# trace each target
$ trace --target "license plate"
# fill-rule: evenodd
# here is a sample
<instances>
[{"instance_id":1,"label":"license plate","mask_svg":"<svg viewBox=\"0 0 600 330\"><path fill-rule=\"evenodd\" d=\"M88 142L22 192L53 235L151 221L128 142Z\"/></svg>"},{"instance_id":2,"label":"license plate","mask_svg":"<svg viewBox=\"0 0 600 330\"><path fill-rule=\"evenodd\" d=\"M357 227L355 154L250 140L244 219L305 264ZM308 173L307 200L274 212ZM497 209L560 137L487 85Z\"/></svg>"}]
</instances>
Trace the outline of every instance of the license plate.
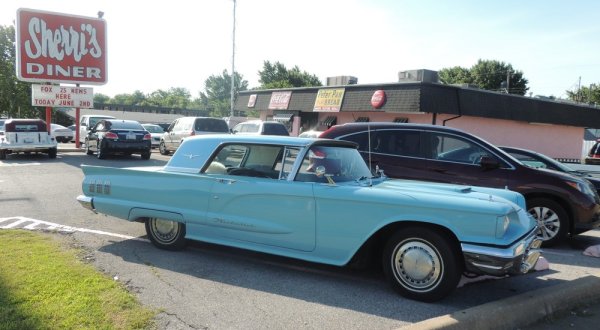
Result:
<instances>
[{"instance_id":1,"label":"license plate","mask_svg":"<svg viewBox=\"0 0 600 330\"><path fill-rule=\"evenodd\" d=\"M134 134L127 134L126 137L127 140L136 140L136 135Z\"/></svg>"}]
</instances>

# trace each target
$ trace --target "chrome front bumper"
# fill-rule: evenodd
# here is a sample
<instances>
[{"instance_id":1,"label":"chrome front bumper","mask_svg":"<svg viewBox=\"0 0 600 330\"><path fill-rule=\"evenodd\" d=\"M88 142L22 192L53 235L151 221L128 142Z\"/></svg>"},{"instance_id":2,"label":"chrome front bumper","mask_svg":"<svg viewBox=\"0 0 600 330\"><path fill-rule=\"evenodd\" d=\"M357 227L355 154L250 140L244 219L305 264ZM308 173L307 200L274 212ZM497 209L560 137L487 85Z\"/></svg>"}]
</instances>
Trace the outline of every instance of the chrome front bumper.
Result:
<instances>
[{"instance_id":1,"label":"chrome front bumper","mask_svg":"<svg viewBox=\"0 0 600 330\"><path fill-rule=\"evenodd\" d=\"M77 201L85 208L92 211L92 212L97 213L93 203L93 197L89 197L84 195L80 195L77 197Z\"/></svg>"},{"instance_id":2,"label":"chrome front bumper","mask_svg":"<svg viewBox=\"0 0 600 330\"><path fill-rule=\"evenodd\" d=\"M469 244L461 244L466 266L466 270L473 273L485 275L502 276L509 274L524 274L530 271L535 265L541 254L540 248L542 241L536 237L536 229L533 229L526 237L507 248L499 248Z\"/></svg>"}]
</instances>

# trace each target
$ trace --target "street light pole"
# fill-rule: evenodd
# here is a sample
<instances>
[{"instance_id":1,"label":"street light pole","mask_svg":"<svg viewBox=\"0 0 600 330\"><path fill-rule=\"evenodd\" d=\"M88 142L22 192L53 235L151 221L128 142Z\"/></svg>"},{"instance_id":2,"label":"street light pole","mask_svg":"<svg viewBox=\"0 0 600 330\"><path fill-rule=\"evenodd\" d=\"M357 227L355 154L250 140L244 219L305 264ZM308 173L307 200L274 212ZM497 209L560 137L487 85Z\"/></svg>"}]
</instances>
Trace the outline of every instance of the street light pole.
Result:
<instances>
[{"instance_id":1,"label":"street light pole","mask_svg":"<svg viewBox=\"0 0 600 330\"><path fill-rule=\"evenodd\" d=\"M230 106L230 116L233 117L234 115L234 95L235 87L234 89L235 77L235 41L236 19L236 0L233 0L233 22L232 45L232 68L231 73Z\"/></svg>"}]
</instances>

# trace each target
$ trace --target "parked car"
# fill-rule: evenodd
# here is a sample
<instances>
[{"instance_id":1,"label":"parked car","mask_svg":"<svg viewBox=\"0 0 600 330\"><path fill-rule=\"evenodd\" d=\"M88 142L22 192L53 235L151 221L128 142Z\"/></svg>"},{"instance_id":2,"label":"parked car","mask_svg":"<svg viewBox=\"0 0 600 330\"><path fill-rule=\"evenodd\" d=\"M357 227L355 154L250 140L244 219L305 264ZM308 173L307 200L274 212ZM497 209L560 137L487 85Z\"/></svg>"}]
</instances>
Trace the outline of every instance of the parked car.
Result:
<instances>
[{"instance_id":1,"label":"parked car","mask_svg":"<svg viewBox=\"0 0 600 330\"><path fill-rule=\"evenodd\" d=\"M68 128L61 125L52 123L51 126L51 133L57 142L63 143L67 143L74 139L73 135L74 137L73 131Z\"/></svg>"},{"instance_id":2,"label":"parked car","mask_svg":"<svg viewBox=\"0 0 600 330\"><path fill-rule=\"evenodd\" d=\"M5 121L4 126L4 131L0 133L0 159L6 159L7 154L22 153L44 153L48 154L49 158L56 158L57 154L57 143L53 136L47 132L47 127L46 122L40 119L10 119Z\"/></svg>"},{"instance_id":3,"label":"parked car","mask_svg":"<svg viewBox=\"0 0 600 330\"><path fill-rule=\"evenodd\" d=\"M351 123L335 126L324 132L320 137L352 141L359 144L359 149L365 160L372 168L379 167L390 177L462 184L510 189L522 193L526 197L528 211L535 217L540 227L538 234L546 246L557 244L569 235L574 235L600 226L600 197L590 182L580 177L554 171L532 168L523 164L495 146L473 135L457 129L432 125L385 123Z\"/></svg>"},{"instance_id":4,"label":"parked car","mask_svg":"<svg viewBox=\"0 0 600 330\"><path fill-rule=\"evenodd\" d=\"M115 117L106 115L83 115L80 119L80 126L79 130L80 132L79 137L80 143L85 143L85 140L89 132L100 120L105 119L115 119Z\"/></svg>"},{"instance_id":5,"label":"parked car","mask_svg":"<svg viewBox=\"0 0 600 330\"><path fill-rule=\"evenodd\" d=\"M297 136L300 136L298 137L312 138L316 138L320 136L323 132L323 131L310 130L308 131L303 132Z\"/></svg>"},{"instance_id":6,"label":"parked car","mask_svg":"<svg viewBox=\"0 0 600 330\"><path fill-rule=\"evenodd\" d=\"M595 143L590 149L587 155L584 160L585 165L586 164L595 165L600 164L600 139L595 142Z\"/></svg>"},{"instance_id":7,"label":"parked car","mask_svg":"<svg viewBox=\"0 0 600 330\"><path fill-rule=\"evenodd\" d=\"M525 211L525 200L521 194L507 190L402 180L389 180L383 176L373 178L353 143L342 141L271 136L206 135L186 138L165 167L152 169L131 168L125 169L82 165L84 176L82 185L83 195L76 197L83 207L122 219L144 223L150 241L160 249L181 250L188 239L208 242L327 264L341 266L361 258L381 260L386 277L393 288L406 297L424 301L435 301L452 293L464 271L474 274L501 276L528 272L538 260L540 240L535 237L536 223Z\"/></svg>"},{"instance_id":8,"label":"parked car","mask_svg":"<svg viewBox=\"0 0 600 330\"><path fill-rule=\"evenodd\" d=\"M225 120L220 118L202 117L181 117L172 122L161 138L159 146L160 153L163 155L167 155L176 150L185 138L191 136L209 134L229 133L229 128Z\"/></svg>"},{"instance_id":9,"label":"parked car","mask_svg":"<svg viewBox=\"0 0 600 330\"><path fill-rule=\"evenodd\" d=\"M90 131L85 139L86 151L88 155L93 155L95 151L98 158L103 159L110 154L123 154L127 155L136 154L140 154L141 158L145 160L150 159L151 149L151 134L143 128L139 122L131 120L111 119L103 119L98 122Z\"/></svg>"},{"instance_id":10,"label":"parked car","mask_svg":"<svg viewBox=\"0 0 600 330\"><path fill-rule=\"evenodd\" d=\"M158 125L154 124L142 124L143 128L150 133L152 138L151 140L151 144L152 148L156 148L159 147L161 138L164 133L164 131L162 127Z\"/></svg>"},{"instance_id":11,"label":"parked car","mask_svg":"<svg viewBox=\"0 0 600 330\"><path fill-rule=\"evenodd\" d=\"M252 135L271 135L290 136L286 126L282 122L272 121L251 120L244 122L240 123L235 126L232 131L233 134Z\"/></svg>"},{"instance_id":12,"label":"parked car","mask_svg":"<svg viewBox=\"0 0 600 330\"><path fill-rule=\"evenodd\" d=\"M506 152L524 164L536 168L543 168L567 173L585 178L593 184L597 192L600 192L600 178L594 177L590 173L590 171L576 170L546 155L530 150L520 148L501 146L499 148Z\"/></svg>"}]
</instances>

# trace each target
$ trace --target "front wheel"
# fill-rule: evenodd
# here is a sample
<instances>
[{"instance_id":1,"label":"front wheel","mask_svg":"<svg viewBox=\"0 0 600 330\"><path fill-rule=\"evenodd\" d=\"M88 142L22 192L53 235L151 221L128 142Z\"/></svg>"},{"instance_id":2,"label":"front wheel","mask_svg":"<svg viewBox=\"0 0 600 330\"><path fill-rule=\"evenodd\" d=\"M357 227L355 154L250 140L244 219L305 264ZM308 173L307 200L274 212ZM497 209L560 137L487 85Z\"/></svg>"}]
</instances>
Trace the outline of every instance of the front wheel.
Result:
<instances>
[{"instance_id":1,"label":"front wheel","mask_svg":"<svg viewBox=\"0 0 600 330\"><path fill-rule=\"evenodd\" d=\"M169 155L169 151L168 151L164 142L165 141L161 141L159 145L159 151L161 155Z\"/></svg>"},{"instance_id":2,"label":"front wheel","mask_svg":"<svg viewBox=\"0 0 600 330\"><path fill-rule=\"evenodd\" d=\"M560 204L553 200L545 198L534 198L526 202L528 211L534 218L537 222L538 226L538 230L537 235L542 241L543 246L547 247L556 245L565 239L568 231L569 223L567 212L564 209Z\"/></svg>"},{"instance_id":3,"label":"front wheel","mask_svg":"<svg viewBox=\"0 0 600 330\"><path fill-rule=\"evenodd\" d=\"M50 159L53 159L57 157L57 148L50 148L48 151L48 155Z\"/></svg>"},{"instance_id":4,"label":"front wheel","mask_svg":"<svg viewBox=\"0 0 600 330\"><path fill-rule=\"evenodd\" d=\"M439 300L450 294L456 287L461 277L463 269L463 263L457 250L447 237L432 229L418 227L401 229L388 240L383 253L383 267L384 273L391 286L404 297L425 302L431 302Z\"/></svg>"},{"instance_id":5,"label":"front wheel","mask_svg":"<svg viewBox=\"0 0 600 330\"><path fill-rule=\"evenodd\" d=\"M185 238L186 229L183 223L155 218L148 218L145 223L146 232L150 240L156 247L167 250L180 250L184 248L187 242Z\"/></svg>"}]
</instances>

